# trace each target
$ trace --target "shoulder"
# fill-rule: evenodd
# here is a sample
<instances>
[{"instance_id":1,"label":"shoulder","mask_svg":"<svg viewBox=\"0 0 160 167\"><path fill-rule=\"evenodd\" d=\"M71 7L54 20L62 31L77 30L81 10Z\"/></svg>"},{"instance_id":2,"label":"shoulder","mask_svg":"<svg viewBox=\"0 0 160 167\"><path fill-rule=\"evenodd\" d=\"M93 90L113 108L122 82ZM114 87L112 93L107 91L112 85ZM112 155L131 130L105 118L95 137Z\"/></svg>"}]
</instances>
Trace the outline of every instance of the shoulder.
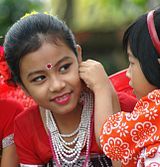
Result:
<instances>
[{"instance_id":1,"label":"shoulder","mask_svg":"<svg viewBox=\"0 0 160 167\"><path fill-rule=\"evenodd\" d=\"M142 97L137 103L135 107L136 111L138 109L136 108L143 107L144 109L149 108L147 109L152 108L154 107L155 108L159 108L160 111L160 90L158 89L157 89L151 92L146 96Z\"/></svg>"},{"instance_id":2,"label":"shoulder","mask_svg":"<svg viewBox=\"0 0 160 167\"><path fill-rule=\"evenodd\" d=\"M21 104L14 100L10 99L0 99L0 109L3 110L12 110L10 109L15 110L22 110L23 108Z\"/></svg>"},{"instance_id":3,"label":"shoulder","mask_svg":"<svg viewBox=\"0 0 160 167\"><path fill-rule=\"evenodd\" d=\"M0 102L0 139L2 142L2 147L4 148L12 144L13 144L13 135L14 125L14 121L16 116L23 111L23 107L20 104L13 100L3 99L1 99Z\"/></svg>"},{"instance_id":4,"label":"shoulder","mask_svg":"<svg viewBox=\"0 0 160 167\"><path fill-rule=\"evenodd\" d=\"M23 111L23 109L22 105L17 102L14 100L5 99L1 99L0 102L0 118L1 126L5 126L5 127L14 122L15 117Z\"/></svg>"},{"instance_id":5,"label":"shoulder","mask_svg":"<svg viewBox=\"0 0 160 167\"><path fill-rule=\"evenodd\" d=\"M25 126L26 123L28 127L29 125L31 125L29 124L33 122L36 117L38 117L39 112L38 105L33 105L35 106L32 106L20 113L15 119L15 124L17 125L21 125Z\"/></svg>"},{"instance_id":6,"label":"shoulder","mask_svg":"<svg viewBox=\"0 0 160 167\"><path fill-rule=\"evenodd\" d=\"M21 144L22 142L24 146L26 142L30 141L30 140L35 134L37 127L36 129L38 123L39 117L38 113L39 109L38 111L38 106L33 106L29 108L20 113L15 119L14 126L14 137L15 143L19 143Z\"/></svg>"},{"instance_id":7,"label":"shoulder","mask_svg":"<svg viewBox=\"0 0 160 167\"><path fill-rule=\"evenodd\" d=\"M160 96L160 89L156 89L156 90L151 91L153 92L148 93L148 95L144 97L142 97L142 100L146 100L151 101L156 103L159 102Z\"/></svg>"}]
</instances>

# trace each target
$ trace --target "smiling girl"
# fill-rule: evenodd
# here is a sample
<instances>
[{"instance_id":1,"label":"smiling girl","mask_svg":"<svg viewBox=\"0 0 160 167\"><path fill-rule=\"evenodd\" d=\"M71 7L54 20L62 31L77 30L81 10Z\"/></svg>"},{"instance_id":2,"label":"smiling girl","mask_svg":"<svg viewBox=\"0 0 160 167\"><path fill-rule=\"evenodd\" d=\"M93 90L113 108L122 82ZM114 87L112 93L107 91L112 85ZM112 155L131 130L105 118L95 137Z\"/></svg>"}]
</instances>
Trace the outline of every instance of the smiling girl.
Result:
<instances>
[{"instance_id":1,"label":"smiling girl","mask_svg":"<svg viewBox=\"0 0 160 167\"><path fill-rule=\"evenodd\" d=\"M103 67L100 63L93 60L82 61L81 48L75 41L73 34L66 24L55 17L47 14L35 13L23 18L14 24L7 33L4 44L6 59L12 73L14 82L20 84L29 96L33 98L38 105L32 106L17 117L15 121L15 141L21 167L25 167L50 165L51 166L96 166L112 166L111 160L105 156L99 147L96 142L95 136L99 136L101 124L107 116L111 114L106 112L107 96L111 96L114 100L114 106L119 106L116 94L108 78ZM96 109L103 116L98 120L93 115Z\"/></svg>"}]
</instances>

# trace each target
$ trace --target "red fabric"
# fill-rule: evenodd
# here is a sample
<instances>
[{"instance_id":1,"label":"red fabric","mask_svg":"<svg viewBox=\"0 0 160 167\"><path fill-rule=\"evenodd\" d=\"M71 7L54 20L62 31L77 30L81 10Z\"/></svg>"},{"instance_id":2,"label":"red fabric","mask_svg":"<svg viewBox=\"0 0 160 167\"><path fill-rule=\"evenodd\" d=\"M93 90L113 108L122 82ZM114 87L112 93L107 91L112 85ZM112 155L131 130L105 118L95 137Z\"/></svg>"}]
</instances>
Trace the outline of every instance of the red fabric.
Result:
<instances>
[{"instance_id":1,"label":"red fabric","mask_svg":"<svg viewBox=\"0 0 160 167\"><path fill-rule=\"evenodd\" d=\"M1 99L0 102L0 147L2 147L2 140L6 137L11 134L13 134L14 126L14 120L15 116L19 114L22 110L23 109L21 105L16 102L11 100Z\"/></svg>"},{"instance_id":2,"label":"red fabric","mask_svg":"<svg viewBox=\"0 0 160 167\"><path fill-rule=\"evenodd\" d=\"M35 103L31 97L27 97L21 88L16 86L17 85L12 84L8 84L8 80L12 79L11 78L11 75L7 64L5 60L3 47L1 45L0 48L0 99L11 99L17 101L25 108L27 108L31 106Z\"/></svg>"},{"instance_id":3,"label":"red fabric","mask_svg":"<svg viewBox=\"0 0 160 167\"><path fill-rule=\"evenodd\" d=\"M0 99L10 99L16 101L21 104L24 108L25 109L29 108L29 107L34 105L35 104L34 100L30 97L25 95L24 91L19 87L15 87L9 86L6 84L0 84L0 91L2 87L4 91L0 93Z\"/></svg>"},{"instance_id":4,"label":"red fabric","mask_svg":"<svg viewBox=\"0 0 160 167\"><path fill-rule=\"evenodd\" d=\"M18 156L19 154L20 163L29 164L42 164L46 163L52 158L52 154L49 142L49 139L44 127L40 114L38 107L39 106L34 106L29 109L18 115L15 121L15 141L17 148ZM93 139L91 148L91 152L97 152L102 154L102 152L95 143L96 142L94 137L93 135Z\"/></svg>"},{"instance_id":5,"label":"red fabric","mask_svg":"<svg viewBox=\"0 0 160 167\"><path fill-rule=\"evenodd\" d=\"M12 134L13 134L14 124L14 118L25 108L27 108L35 103L34 102L30 97L27 97L21 89L12 84L13 85L8 85L7 82L11 77L11 75L9 71L9 69L4 57L4 52L3 47L0 46L0 149L2 146L2 140L6 137Z\"/></svg>"},{"instance_id":6,"label":"red fabric","mask_svg":"<svg viewBox=\"0 0 160 167\"><path fill-rule=\"evenodd\" d=\"M126 76L126 73L127 69L125 69L123 70L118 72L114 74L109 76L109 78L114 86L116 91L118 92L122 92L127 93L127 94L132 96L134 97L136 96L132 93L133 89L129 86L129 80Z\"/></svg>"},{"instance_id":7,"label":"red fabric","mask_svg":"<svg viewBox=\"0 0 160 167\"><path fill-rule=\"evenodd\" d=\"M20 162L20 163L29 164L43 164L48 162L52 157L52 155L49 143L48 135L47 135L43 125L39 111L38 106L32 106L32 107L18 115L16 118L15 123L15 142L17 146L17 152L19 156ZM127 97L129 96L124 96L123 92L119 93L120 101L124 99L126 99L126 106L130 106L134 104L135 106L135 103L133 103L133 98ZM91 148L91 152L96 153L94 152L101 153L103 152L98 148L95 138L93 135L93 139ZM123 111L123 106L122 109Z\"/></svg>"},{"instance_id":8,"label":"red fabric","mask_svg":"<svg viewBox=\"0 0 160 167\"><path fill-rule=\"evenodd\" d=\"M117 94L120 100L118 101L120 101L121 109L123 109L123 111L130 112L132 112L137 101L138 101L134 94L133 95L133 90L129 85L129 80L126 76L126 73L127 69L125 69L121 71L114 74L110 76L109 77L109 78L114 86L114 87L117 92ZM127 99L129 98L130 100Z\"/></svg>"}]
</instances>

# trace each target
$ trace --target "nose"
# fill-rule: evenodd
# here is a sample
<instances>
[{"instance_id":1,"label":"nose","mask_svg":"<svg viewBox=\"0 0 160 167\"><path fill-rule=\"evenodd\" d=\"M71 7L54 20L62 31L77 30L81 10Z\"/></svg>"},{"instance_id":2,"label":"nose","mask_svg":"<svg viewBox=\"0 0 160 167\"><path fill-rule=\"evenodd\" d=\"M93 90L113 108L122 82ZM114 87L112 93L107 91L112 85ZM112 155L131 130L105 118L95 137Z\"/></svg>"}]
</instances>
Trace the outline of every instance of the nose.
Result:
<instances>
[{"instance_id":1,"label":"nose","mask_svg":"<svg viewBox=\"0 0 160 167\"><path fill-rule=\"evenodd\" d=\"M126 72L126 78L127 76L130 80L130 68L129 66Z\"/></svg>"},{"instance_id":2,"label":"nose","mask_svg":"<svg viewBox=\"0 0 160 167\"><path fill-rule=\"evenodd\" d=\"M52 92L58 92L62 90L65 86L65 82L60 78L56 77L52 77L49 82L49 91Z\"/></svg>"}]
</instances>

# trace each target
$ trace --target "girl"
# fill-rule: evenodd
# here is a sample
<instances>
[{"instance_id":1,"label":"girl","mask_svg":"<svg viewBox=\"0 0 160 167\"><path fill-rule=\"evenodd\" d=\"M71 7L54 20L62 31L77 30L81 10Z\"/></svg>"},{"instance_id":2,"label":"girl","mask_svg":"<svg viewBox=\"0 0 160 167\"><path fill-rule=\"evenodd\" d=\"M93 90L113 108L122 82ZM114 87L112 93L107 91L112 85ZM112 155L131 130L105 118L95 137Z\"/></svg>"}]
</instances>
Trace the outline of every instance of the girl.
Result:
<instances>
[{"instance_id":1,"label":"girl","mask_svg":"<svg viewBox=\"0 0 160 167\"><path fill-rule=\"evenodd\" d=\"M112 166L110 159L104 156L101 150L96 143L95 136L100 134L99 128L105 117L100 118L101 122L93 118L93 110L99 110L99 112L106 116L111 113L106 113L107 96L111 96L114 100L114 106L118 105L116 95L112 86L106 75L102 65L96 61L90 60L82 62L80 46L76 44L74 37L71 31L65 24L57 18L48 14L35 13L28 15L17 22L11 27L6 36L4 44L6 60L11 70L14 81L20 84L26 92L36 101L38 105L33 106L19 115L15 121L15 141L19 157L20 165L25 167L36 166L43 166L49 164L52 166L105 166ZM94 130L94 121L98 128Z\"/></svg>"},{"instance_id":2,"label":"girl","mask_svg":"<svg viewBox=\"0 0 160 167\"><path fill-rule=\"evenodd\" d=\"M101 145L105 154L113 160L120 160L124 166L131 167L143 167L160 166L160 137L159 139L160 132L160 128L159 124L160 120L160 77L160 63L159 59L160 55L160 9L158 9L143 15L128 28L124 35L123 42L125 51L128 56L130 64L127 73L127 75L130 80L130 84L133 89L135 94L139 100L136 105L132 113L120 112L116 114L109 117L103 126L101 133L100 139Z\"/></svg>"}]
</instances>

